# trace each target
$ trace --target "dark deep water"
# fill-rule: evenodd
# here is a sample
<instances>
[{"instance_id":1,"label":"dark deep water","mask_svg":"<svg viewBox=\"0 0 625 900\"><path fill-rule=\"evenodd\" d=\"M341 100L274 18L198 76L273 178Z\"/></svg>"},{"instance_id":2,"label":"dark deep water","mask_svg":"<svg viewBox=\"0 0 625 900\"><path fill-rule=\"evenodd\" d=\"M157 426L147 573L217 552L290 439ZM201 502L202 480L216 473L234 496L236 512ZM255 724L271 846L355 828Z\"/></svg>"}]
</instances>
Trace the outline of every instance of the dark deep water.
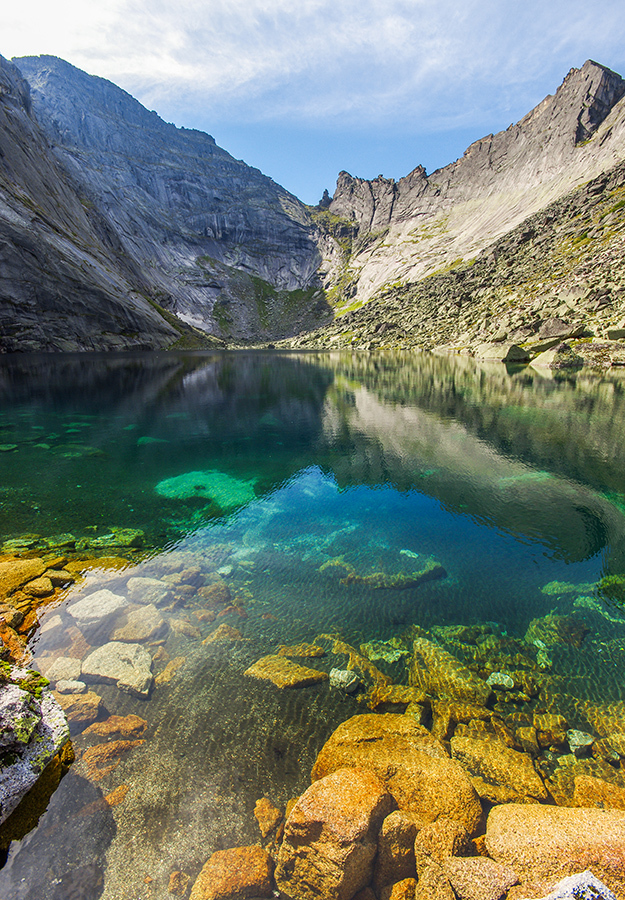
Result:
<instances>
[{"instance_id":1,"label":"dark deep water","mask_svg":"<svg viewBox=\"0 0 625 900\"><path fill-rule=\"evenodd\" d=\"M317 750L339 722L364 709L353 699L321 685L286 692L242 675L248 666L280 645L312 640L321 633L336 633L353 646L400 637L412 624L428 629L489 622L496 633L523 638L532 620L552 613L581 615L591 631L580 649L550 647L550 669L582 700L625 700L625 613L603 599L596 583L605 575L625 573L625 374L556 376L425 354L218 354L0 358L0 538L6 551L62 545L70 533L85 558L105 554L128 558L128 570L96 570L57 607L42 610L41 624L102 585L123 596L130 576L160 577L193 567L220 573L233 602L207 614L192 585L185 600L162 610L169 630L147 645L158 673L169 660L182 660L174 675L143 700L98 683L95 687L111 715L137 714L149 722L143 743L131 749L108 775L94 781L77 762L59 786L37 828L13 846L0 876L1 900L166 898L169 873L180 869L194 877L213 850L259 840L253 802L264 794L282 804L306 788ZM375 590L365 582L341 584L345 572L407 577L431 558L445 567L446 577L402 590ZM62 643L54 630L34 637L35 666L87 652ZM115 528L143 531L141 549L115 545ZM240 641L203 643L223 623L239 630ZM128 791L116 806L96 802L123 785ZM110 640L110 629L85 635L91 648ZM402 657L385 670L405 683ZM107 738L74 738L79 751Z\"/></svg>"}]
</instances>

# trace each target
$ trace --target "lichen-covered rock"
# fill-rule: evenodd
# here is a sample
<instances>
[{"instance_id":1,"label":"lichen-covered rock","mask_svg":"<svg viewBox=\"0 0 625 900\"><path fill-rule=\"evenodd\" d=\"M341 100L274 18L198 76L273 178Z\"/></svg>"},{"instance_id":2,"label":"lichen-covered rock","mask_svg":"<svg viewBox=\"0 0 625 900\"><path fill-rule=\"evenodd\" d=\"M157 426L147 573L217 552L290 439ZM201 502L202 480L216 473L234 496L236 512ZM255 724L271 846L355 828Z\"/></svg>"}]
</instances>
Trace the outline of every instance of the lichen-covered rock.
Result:
<instances>
[{"instance_id":1,"label":"lichen-covered rock","mask_svg":"<svg viewBox=\"0 0 625 900\"><path fill-rule=\"evenodd\" d=\"M48 764L69 739L69 728L65 715L53 696L45 691L39 699L29 692L11 684L0 685L1 708L0 713L0 725L2 729L3 745L0 749L0 823L5 820L34 785Z\"/></svg>"},{"instance_id":2,"label":"lichen-covered rock","mask_svg":"<svg viewBox=\"0 0 625 900\"><path fill-rule=\"evenodd\" d=\"M458 760L470 775L472 783L480 797L492 803L504 803L522 800L547 800L548 793L529 755L512 749L494 737L479 739L473 737L457 736L451 739L452 757Z\"/></svg>"},{"instance_id":3,"label":"lichen-covered rock","mask_svg":"<svg viewBox=\"0 0 625 900\"><path fill-rule=\"evenodd\" d=\"M204 866L197 878L191 891L190 900L255 900L273 896L273 862L268 852L261 847L254 846L237 847L213 853Z\"/></svg>"},{"instance_id":4,"label":"lichen-covered rock","mask_svg":"<svg viewBox=\"0 0 625 900\"><path fill-rule=\"evenodd\" d=\"M260 659L245 671L246 676L269 681L279 688L291 688L307 686L329 680L326 672L298 665L284 656L269 655Z\"/></svg>"},{"instance_id":5,"label":"lichen-covered rock","mask_svg":"<svg viewBox=\"0 0 625 900\"><path fill-rule=\"evenodd\" d=\"M450 759L444 747L410 716L390 714L366 714L355 716L338 726L319 753L312 771L313 780L319 779L344 766L364 766L374 771L386 785L400 810L419 814L425 824L443 815L462 821L469 832L473 832L481 818L481 806L477 795L462 767L457 761Z\"/></svg>"},{"instance_id":6,"label":"lichen-covered rock","mask_svg":"<svg viewBox=\"0 0 625 900\"><path fill-rule=\"evenodd\" d=\"M618 896L625 893L625 811L613 810L563 808L539 804L511 804L493 807L488 817L485 844L491 858L512 868L522 882L542 882L553 877L553 885L562 878L589 869Z\"/></svg>"},{"instance_id":7,"label":"lichen-covered rock","mask_svg":"<svg viewBox=\"0 0 625 900\"><path fill-rule=\"evenodd\" d=\"M315 782L299 799L291 811L285 826L284 840L279 851L276 878L277 887L292 900L351 900L354 894L370 882L373 871L373 863L377 848L377 833L382 822L393 806L393 800L383 784L372 771L362 768L342 768Z\"/></svg>"},{"instance_id":8,"label":"lichen-covered rock","mask_svg":"<svg viewBox=\"0 0 625 900\"><path fill-rule=\"evenodd\" d=\"M482 707L486 705L491 695L491 689L484 681L474 674L454 656L430 640L420 637L415 640L413 646L413 656L410 667L409 682L426 692L440 698L470 702Z\"/></svg>"}]
</instances>

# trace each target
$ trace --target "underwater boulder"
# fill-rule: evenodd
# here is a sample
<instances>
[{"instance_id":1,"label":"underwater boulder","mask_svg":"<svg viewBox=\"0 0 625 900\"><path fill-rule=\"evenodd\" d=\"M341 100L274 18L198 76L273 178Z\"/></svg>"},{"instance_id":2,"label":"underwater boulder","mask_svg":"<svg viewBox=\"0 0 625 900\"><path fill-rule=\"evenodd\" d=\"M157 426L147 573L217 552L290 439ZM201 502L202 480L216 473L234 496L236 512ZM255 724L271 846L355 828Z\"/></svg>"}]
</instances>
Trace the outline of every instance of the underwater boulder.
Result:
<instances>
[{"instance_id":1,"label":"underwater boulder","mask_svg":"<svg viewBox=\"0 0 625 900\"><path fill-rule=\"evenodd\" d=\"M154 490L161 496L169 499L186 500L197 498L202 498L213 502L225 511L247 504L257 498L253 487L257 479L245 480L214 470L189 472L159 482Z\"/></svg>"}]
</instances>

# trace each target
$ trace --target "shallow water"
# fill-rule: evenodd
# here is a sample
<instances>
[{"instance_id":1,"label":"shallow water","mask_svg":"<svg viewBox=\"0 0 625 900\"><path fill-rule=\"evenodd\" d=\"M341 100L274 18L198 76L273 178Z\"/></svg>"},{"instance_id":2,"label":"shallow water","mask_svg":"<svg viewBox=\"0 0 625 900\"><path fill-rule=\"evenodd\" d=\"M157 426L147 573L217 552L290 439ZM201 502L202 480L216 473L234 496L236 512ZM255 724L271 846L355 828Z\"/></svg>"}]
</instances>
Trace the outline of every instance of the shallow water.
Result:
<instances>
[{"instance_id":1,"label":"shallow water","mask_svg":"<svg viewBox=\"0 0 625 900\"><path fill-rule=\"evenodd\" d=\"M71 533L85 558L106 554L127 558L127 569L94 569L58 605L41 610L42 631L33 640L35 661L44 671L57 656L77 657L110 640L114 621L66 641L71 603L103 586L124 597L132 576L162 578L198 566L185 589L160 606L168 631L147 643L156 674L172 661L180 662L171 680L154 686L148 700L131 696L112 685L94 684L110 715L138 714L149 723L141 743L129 749L110 773L96 780L79 759L63 780L34 832L13 844L0 878L0 898L165 899L170 872L181 869L193 879L213 850L259 840L254 801L264 795L281 805L307 787L316 753L339 722L364 709L356 699L322 685L285 691L243 675L248 666L277 647L333 632L352 645L400 637L414 624L426 629L488 623L492 633L523 639L533 618L574 612L591 629L579 649L563 643L549 648L549 673L580 700L625 700L625 623L619 607L606 603L595 585L604 575L625 573L625 377L576 374L560 377L425 355L243 354L25 357L0 360L0 538L8 549L30 543L34 552L53 536ZM379 590L364 579L377 573L387 579L418 573L430 559L444 567L445 577L400 590ZM197 592L219 572L233 602L211 605ZM142 548L115 546L114 528L143 531ZM375 662L397 681L406 683L405 655L395 662ZM240 640L202 643L222 624L239 630ZM73 742L79 752L107 738L77 734ZM326 670L341 663L331 655L301 662ZM100 802L123 784L128 790L118 806ZM60 614L64 627L45 633L46 619ZM573 727L588 727L568 709Z\"/></svg>"}]
</instances>

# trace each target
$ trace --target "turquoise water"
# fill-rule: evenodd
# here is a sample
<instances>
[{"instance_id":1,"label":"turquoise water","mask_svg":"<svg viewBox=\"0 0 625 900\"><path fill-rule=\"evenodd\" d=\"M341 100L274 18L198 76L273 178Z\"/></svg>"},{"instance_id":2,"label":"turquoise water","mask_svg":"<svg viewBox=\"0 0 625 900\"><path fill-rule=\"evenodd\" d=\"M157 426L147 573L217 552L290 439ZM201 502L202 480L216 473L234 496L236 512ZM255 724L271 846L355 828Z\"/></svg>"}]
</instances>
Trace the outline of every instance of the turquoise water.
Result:
<instances>
[{"instance_id":1,"label":"turquoise water","mask_svg":"<svg viewBox=\"0 0 625 900\"><path fill-rule=\"evenodd\" d=\"M146 642L156 672L182 658L171 680L154 687L148 699L135 698L112 685L94 684L110 715L139 715L149 723L141 744L130 749L108 775L94 780L79 759L61 783L35 830L12 846L0 879L0 898L166 898L169 874L180 869L193 879L212 850L259 840L253 802L265 794L281 805L307 787L314 756L340 721L365 710L358 700L321 685L284 692L244 675L246 668L281 644L295 644L331 632L358 649L363 642L399 639L415 625L428 630L480 624L498 636L523 640L531 621L553 613L580 617L590 632L579 648L563 643L549 648L549 672L581 700L625 700L625 623L619 607L605 601L596 585L604 575L625 573L625 378L584 374L551 379L527 368L516 370L424 355L245 354L9 358L0 362L0 535L5 550L38 553L58 547L71 558L124 557L127 568L97 569L39 617L43 628L33 637L34 663L44 670L59 656L77 658L110 639L112 627L82 634L82 646L45 630L46 619L59 614L67 633L69 604L103 586L126 597L129 577L160 578L198 567L186 589L160 607L167 631ZM444 568L444 577L400 589L376 589L370 578L408 580L432 561ZM218 575L231 600L211 607L200 590ZM399 683L406 683L405 657L376 664ZM202 643L223 624L240 632L236 641ZM74 742L78 754L107 738L77 733ZM326 671L342 662L331 655L303 662ZM112 806L100 801L123 785L124 801ZM133 546L125 546L119 529L133 529ZM542 590L556 581L574 587Z\"/></svg>"}]
</instances>

